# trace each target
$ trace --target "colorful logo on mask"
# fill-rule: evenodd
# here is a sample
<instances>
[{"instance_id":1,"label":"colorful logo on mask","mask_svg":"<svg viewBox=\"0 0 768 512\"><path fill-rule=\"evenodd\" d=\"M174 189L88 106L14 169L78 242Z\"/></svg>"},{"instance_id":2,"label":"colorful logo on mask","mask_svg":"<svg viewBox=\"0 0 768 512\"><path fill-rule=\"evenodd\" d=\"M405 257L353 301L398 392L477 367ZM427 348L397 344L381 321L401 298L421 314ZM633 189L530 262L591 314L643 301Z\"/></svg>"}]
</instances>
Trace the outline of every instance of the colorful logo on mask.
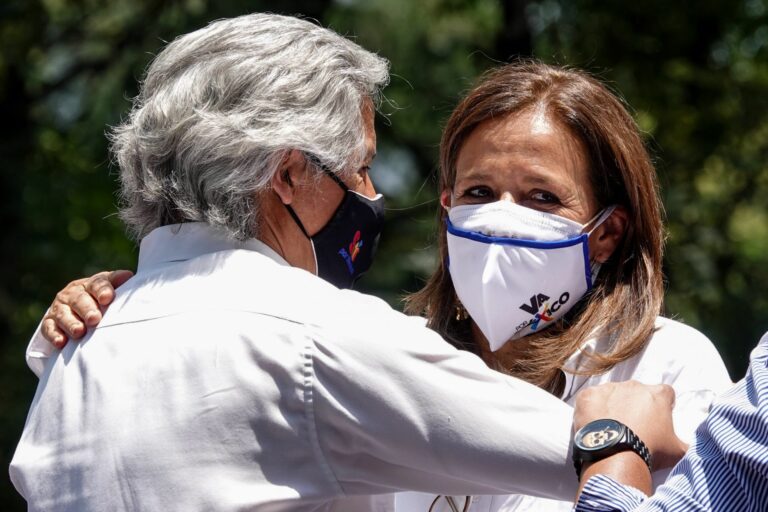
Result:
<instances>
[{"instance_id":1,"label":"colorful logo on mask","mask_svg":"<svg viewBox=\"0 0 768 512\"><path fill-rule=\"evenodd\" d=\"M355 234L352 241L349 246L349 251L351 259L354 262L363 244L363 243L359 229Z\"/></svg>"},{"instance_id":2,"label":"colorful logo on mask","mask_svg":"<svg viewBox=\"0 0 768 512\"><path fill-rule=\"evenodd\" d=\"M548 322L554 319L553 314L559 310L561 306L569 300L570 296L568 292L564 292L550 307L550 297L542 293L531 296L529 304L521 304L519 308L535 317L529 323L532 331L536 331L539 326L540 322Z\"/></svg>"},{"instance_id":3,"label":"colorful logo on mask","mask_svg":"<svg viewBox=\"0 0 768 512\"><path fill-rule=\"evenodd\" d=\"M347 248L342 248L337 252L344 260L350 275L354 275L354 266L353 264L363 245L363 241L361 238L361 234L359 230L357 230L354 235L352 241Z\"/></svg>"},{"instance_id":4,"label":"colorful logo on mask","mask_svg":"<svg viewBox=\"0 0 768 512\"><path fill-rule=\"evenodd\" d=\"M542 321L547 322L552 320L549 304L546 303L542 306L542 310L536 313L533 320L531 324L531 330L536 331L541 320Z\"/></svg>"}]
</instances>

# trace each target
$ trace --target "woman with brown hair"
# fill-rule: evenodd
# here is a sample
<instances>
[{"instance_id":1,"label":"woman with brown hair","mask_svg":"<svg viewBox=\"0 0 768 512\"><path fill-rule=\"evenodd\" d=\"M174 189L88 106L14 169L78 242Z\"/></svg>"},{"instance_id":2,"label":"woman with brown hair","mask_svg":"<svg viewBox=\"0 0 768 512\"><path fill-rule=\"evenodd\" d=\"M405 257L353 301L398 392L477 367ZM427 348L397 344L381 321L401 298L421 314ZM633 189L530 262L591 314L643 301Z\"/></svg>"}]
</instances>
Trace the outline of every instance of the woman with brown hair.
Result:
<instances>
[{"instance_id":1,"label":"woman with brown hair","mask_svg":"<svg viewBox=\"0 0 768 512\"><path fill-rule=\"evenodd\" d=\"M675 427L681 440L691 439L696 426L705 416L713 397L731 384L720 356L706 337L690 327L659 316L663 301L662 261L664 236L654 168L634 121L620 101L604 85L584 72L529 61L496 68L483 77L454 110L444 130L440 151L439 264L423 289L407 298L406 312L427 317L427 324L455 346L477 353L490 367L534 383L570 403L579 390L604 382L630 380L670 384L676 391ZM397 497L398 510L529 510L570 510L572 504L522 496L449 498L404 493ZM654 473L656 486L667 475Z\"/></svg>"}]
</instances>

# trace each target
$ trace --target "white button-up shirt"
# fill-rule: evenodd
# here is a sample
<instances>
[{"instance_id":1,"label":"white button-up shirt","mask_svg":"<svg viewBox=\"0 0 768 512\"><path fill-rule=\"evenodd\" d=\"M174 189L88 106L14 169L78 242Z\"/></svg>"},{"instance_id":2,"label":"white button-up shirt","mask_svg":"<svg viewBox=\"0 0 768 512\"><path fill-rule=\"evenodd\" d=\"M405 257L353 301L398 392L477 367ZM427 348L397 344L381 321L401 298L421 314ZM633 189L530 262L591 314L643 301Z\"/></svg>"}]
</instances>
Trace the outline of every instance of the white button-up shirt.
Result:
<instances>
[{"instance_id":1,"label":"white button-up shirt","mask_svg":"<svg viewBox=\"0 0 768 512\"><path fill-rule=\"evenodd\" d=\"M36 337L28 352L31 367L39 372L40 382L10 470L13 483L34 510L252 510L256 511L377 510L373 495L408 489L443 494L523 493L572 499L577 483L568 455L572 409L539 388L489 370L477 356L453 349L419 320L396 312L380 299L335 287L309 273L289 266L260 241L234 242L203 223L159 228L142 240L137 275L121 287L99 326L79 343L69 343L60 353Z\"/></svg>"}]
</instances>

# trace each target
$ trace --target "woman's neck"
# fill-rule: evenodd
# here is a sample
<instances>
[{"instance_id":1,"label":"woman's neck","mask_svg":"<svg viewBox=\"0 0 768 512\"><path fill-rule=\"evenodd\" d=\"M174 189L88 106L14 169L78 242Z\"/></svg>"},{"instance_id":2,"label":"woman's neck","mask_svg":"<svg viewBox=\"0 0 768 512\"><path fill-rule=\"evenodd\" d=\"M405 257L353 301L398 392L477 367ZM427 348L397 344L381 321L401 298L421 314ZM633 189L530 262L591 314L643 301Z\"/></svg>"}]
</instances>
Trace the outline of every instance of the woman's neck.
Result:
<instances>
[{"instance_id":1,"label":"woman's neck","mask_svg":"<svg viewBox=\"0 0 768 512\"><path fill-rule=\"evenodd\" d=\"M504 368L514 368L515 364L524 358L524 356L530 346L530 339L525 337L505 343L501 348L496 351L491 351L487 338L485 336L473 320L471 330L473 339L480 348L481 357L489 367L501 366Z\"/></svg>"}]
</instances>

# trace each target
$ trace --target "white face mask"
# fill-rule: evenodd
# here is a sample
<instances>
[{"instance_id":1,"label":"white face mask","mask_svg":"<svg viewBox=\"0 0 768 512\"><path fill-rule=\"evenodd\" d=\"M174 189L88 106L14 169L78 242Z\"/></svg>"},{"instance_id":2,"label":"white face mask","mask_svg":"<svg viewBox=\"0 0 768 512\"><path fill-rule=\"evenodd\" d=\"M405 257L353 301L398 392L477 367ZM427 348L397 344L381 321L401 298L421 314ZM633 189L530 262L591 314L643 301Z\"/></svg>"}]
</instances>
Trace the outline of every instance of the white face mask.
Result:
<instances>
[{"instance_id":1,"label":"white face mask","mask_svg":"<svg viewBox=\"0 0 768 512\"><path fill-rule=\"evenodd\" d=\"M563 316L591 289L599 265L590 266L588 246L588 233L583 233L584 228L596 220L593 230L610 216L616 206L605 209L584 225L565 218L519 206L507 200L487 204L458 206L449 209L447 238L450 274L459 299L488 340L491 350L496 351L507 342L544 329Z\"/></svg>"}]
</instances>

